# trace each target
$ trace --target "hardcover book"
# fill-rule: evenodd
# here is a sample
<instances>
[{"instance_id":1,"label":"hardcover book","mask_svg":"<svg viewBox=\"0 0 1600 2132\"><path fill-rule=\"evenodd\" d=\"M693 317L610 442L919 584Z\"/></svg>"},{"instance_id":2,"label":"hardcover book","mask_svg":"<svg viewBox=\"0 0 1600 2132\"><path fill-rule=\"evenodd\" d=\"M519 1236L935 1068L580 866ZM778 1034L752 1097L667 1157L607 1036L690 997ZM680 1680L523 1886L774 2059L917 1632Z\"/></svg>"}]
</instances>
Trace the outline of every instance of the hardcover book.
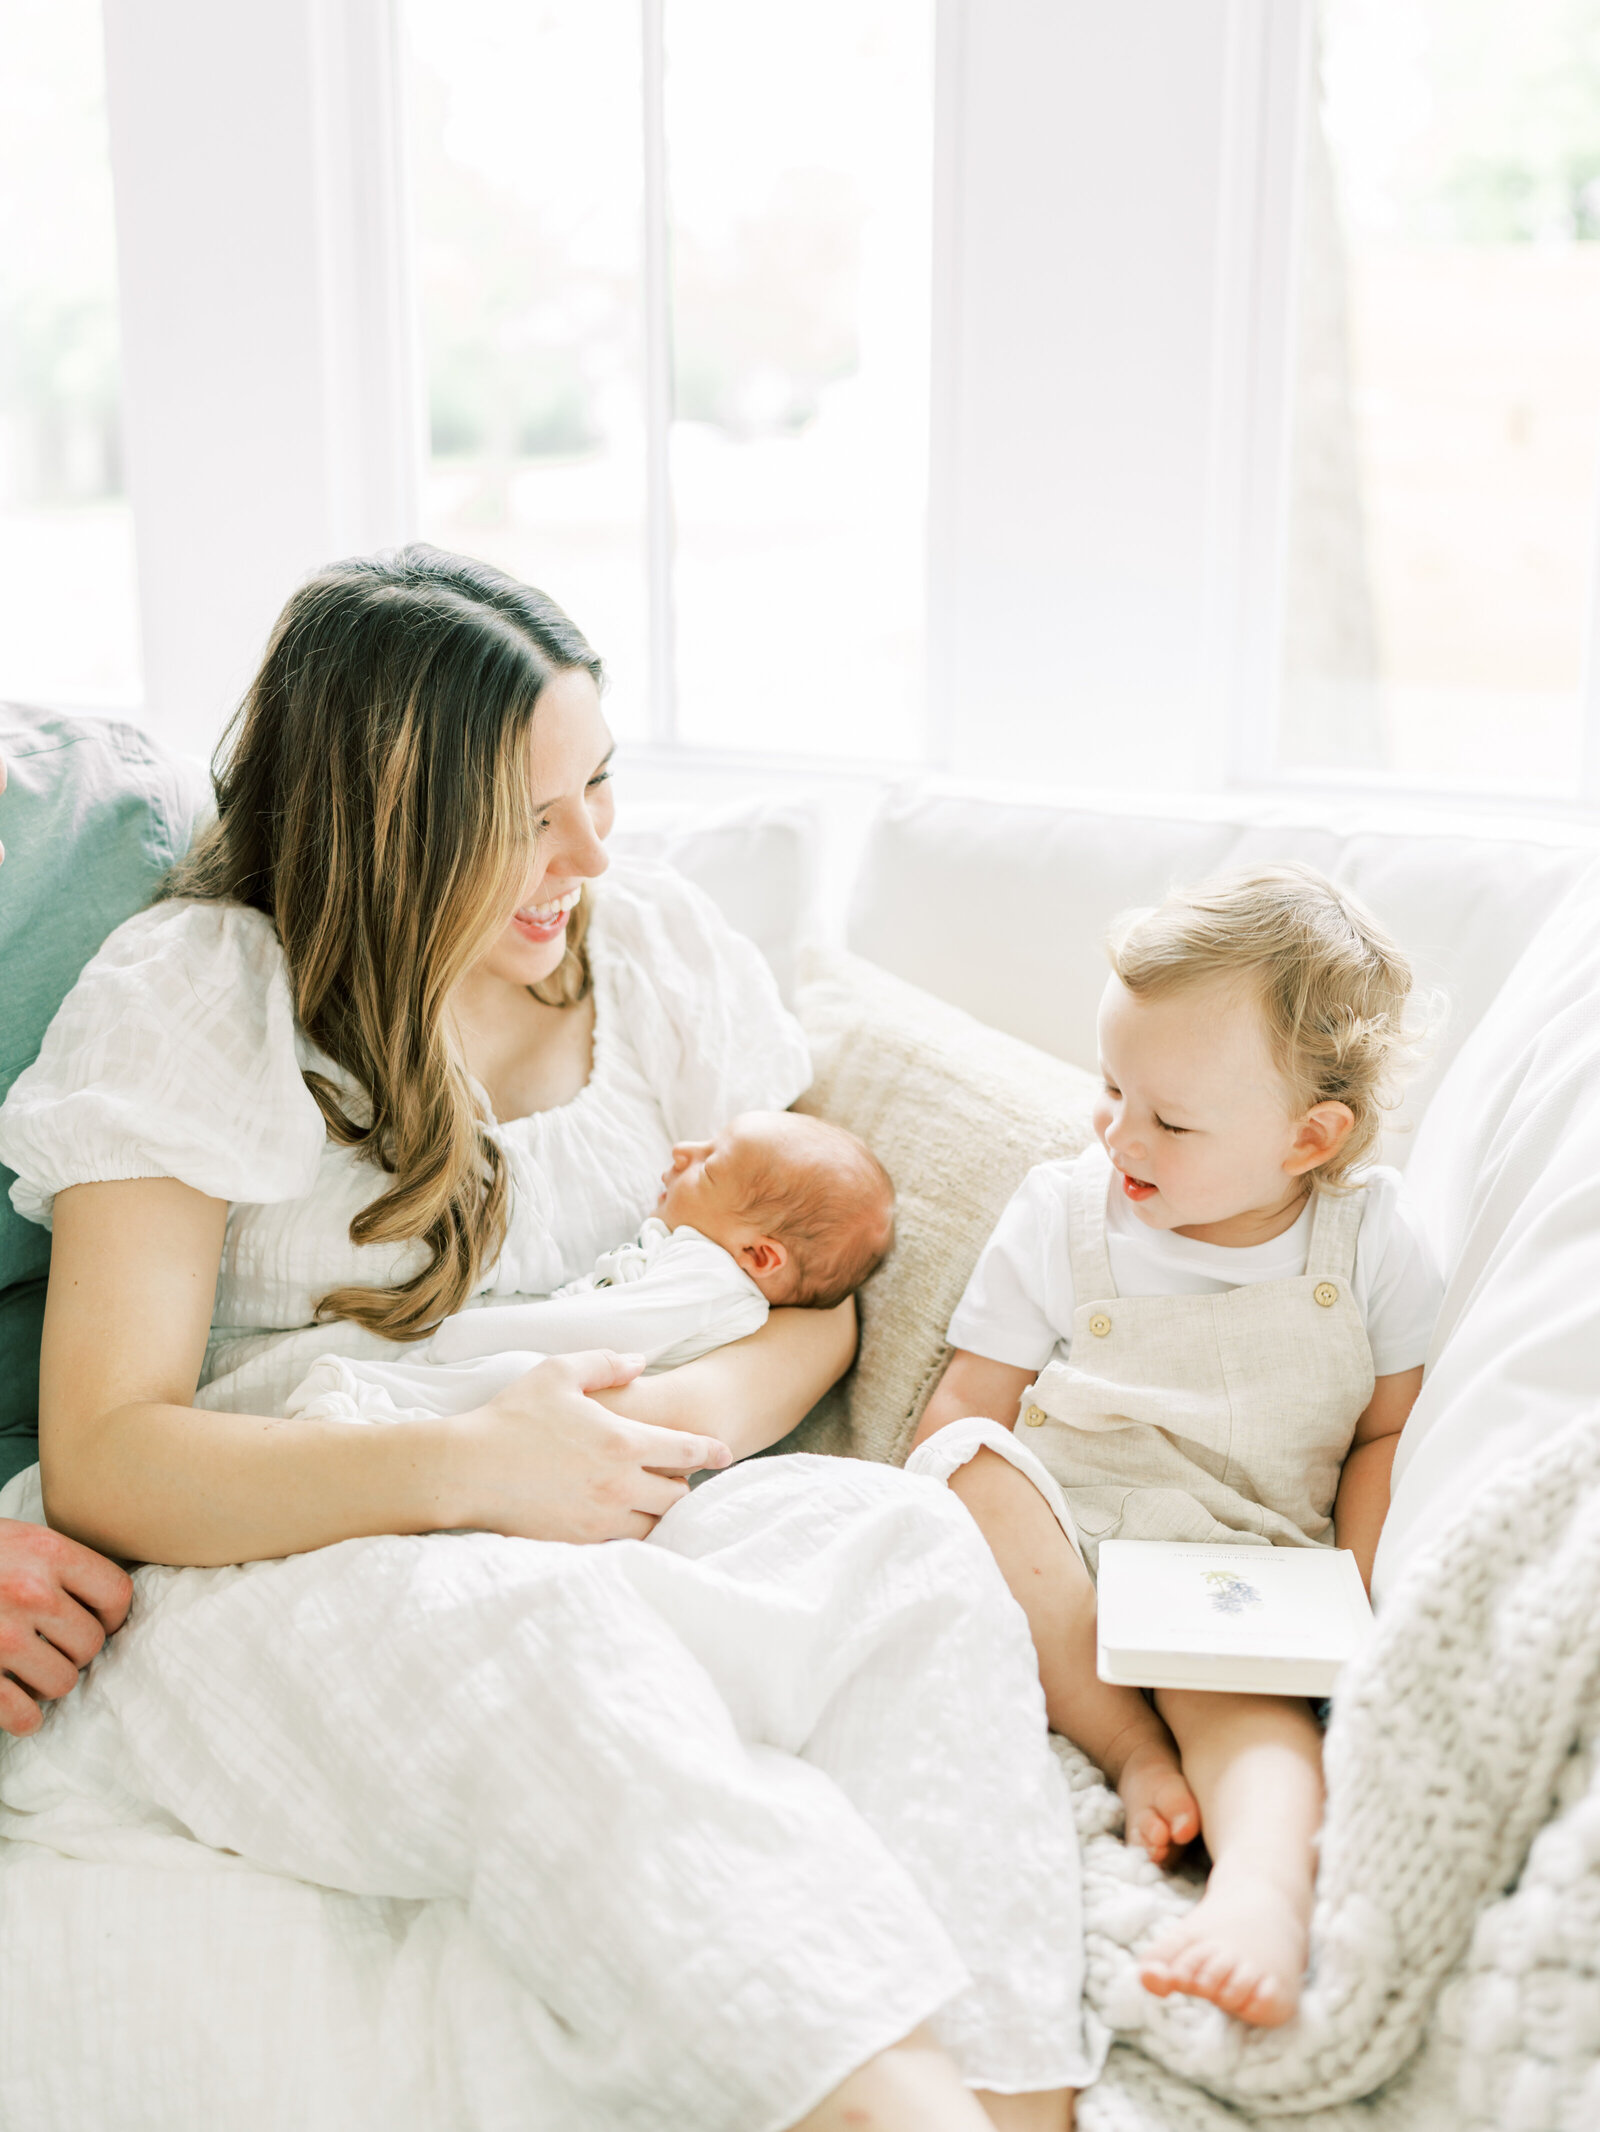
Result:
<instances>
[{"instance_id":1,"label":"hardcover book","mask_svg":"<svg viewBox=\"0 0 1600 2132\"><path fill-rule=\"evenodd\" d=\"M1114 1684L1321 1697L1331 1692L1343 1667L1372 1633L1372 1613L1355 1559L1348 1550L1219 1543L1105 1541L1098 1562L1098 1674Z\"/></svg>"}]
</instances>

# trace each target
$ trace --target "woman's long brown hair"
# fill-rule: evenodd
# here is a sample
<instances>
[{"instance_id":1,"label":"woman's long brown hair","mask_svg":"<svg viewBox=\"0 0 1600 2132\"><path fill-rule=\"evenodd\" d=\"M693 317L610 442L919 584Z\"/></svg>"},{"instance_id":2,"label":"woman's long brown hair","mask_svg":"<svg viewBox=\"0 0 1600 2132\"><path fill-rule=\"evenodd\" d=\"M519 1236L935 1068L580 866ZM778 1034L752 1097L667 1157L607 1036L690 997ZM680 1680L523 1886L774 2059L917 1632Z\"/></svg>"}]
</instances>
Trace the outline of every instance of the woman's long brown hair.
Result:
<instances>
[{"instance_id":1,"label":"woman's long brown hair","mask_svg":"<svg viewBox=\"0 0 1600 2132\"><path fill-rule=\"evenodd\" d=\"M505 1239L508 1191L504 1160L475 1100L447 1024L449 995L504 922L536 836L528 741L540 690L555 673L581 667L600 677L599 661L579 631L547 597L483 564L415 545L393 555L347 561L323 571L293 595L277 625L260 671L221 744L213 777L218 815L163 885L163 896L244 903L272 919L283 947L297 1016L306 1034L346 1080L305 1072L333 1140L357 1150L392 1179L349 1225L356 1244L421 1239L429 1251L424 1269L396 1288L344 1286L319 1299L318 1319L346 1318L396 1341L417 1340L464 1302ZM556 1006L574 1003L588 988L584 900L569 920L567 958L535 995Z\"/></svg>"}]
</instances>

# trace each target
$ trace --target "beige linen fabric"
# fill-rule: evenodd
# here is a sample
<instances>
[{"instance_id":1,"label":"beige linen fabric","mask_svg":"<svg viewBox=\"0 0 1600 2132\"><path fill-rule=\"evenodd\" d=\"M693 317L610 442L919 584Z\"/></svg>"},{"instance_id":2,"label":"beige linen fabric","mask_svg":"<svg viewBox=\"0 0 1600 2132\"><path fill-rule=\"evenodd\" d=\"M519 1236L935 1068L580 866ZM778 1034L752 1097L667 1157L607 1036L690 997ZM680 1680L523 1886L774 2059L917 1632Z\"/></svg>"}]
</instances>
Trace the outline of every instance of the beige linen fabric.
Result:
<instances>
[{"instance_id":1,"label":"beige linen fabric","mask_svg":"<svg viewBox=\"0 0 1600 2132\"><path fill-rule=\"evenodd\" d=\"M795 1008L812 1049L815 1078L798 1106L858 1133L886 1165L897 1186L896 1245L859 1296L862 1331L858 1362L848 1377L779 1448L848 1454L897 1463L904 1460L917 1419L947 1357L944 1332L980 1250L1008 1199L1032 1164L1081 1151L1090 1137L1096 1078L998 1031L859 958L835 951L813 951L803 964Z\"/></svg>"},{"instance_id":2,"label":"beige linen fabric","mask_svg":"<svg viewBox=\"0 0 1600 2132\"><path fill-rule=\"evenodd\" d=\"M1351 1284L1365 1191L1317 1191L1304 1274L1202 1295L1118 1297L1106 1245L1106 1202L1114 1171L1098 1143L1079 1156L1071 1180L1069 1241L1075 1299L1069 1358L1048 1364L1022 1402L1021 1434L1062 1487L1092 1567L1103 1539L1210 1541L1227 1539L1283 1545L1326 1544L1341 1465L1374 1386L1373 1355Z\"/></svg>"}]
</instances>

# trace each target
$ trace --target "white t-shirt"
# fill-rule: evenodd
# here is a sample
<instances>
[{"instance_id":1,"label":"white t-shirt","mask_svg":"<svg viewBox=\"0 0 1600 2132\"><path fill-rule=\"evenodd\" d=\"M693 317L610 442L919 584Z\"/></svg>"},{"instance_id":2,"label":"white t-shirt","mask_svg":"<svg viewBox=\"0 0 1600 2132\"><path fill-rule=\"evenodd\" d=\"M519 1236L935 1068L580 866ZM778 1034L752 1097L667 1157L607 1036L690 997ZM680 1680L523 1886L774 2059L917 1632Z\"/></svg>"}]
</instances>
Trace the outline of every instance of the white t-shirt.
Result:
<instances>
[{"instance_id":1,"label":"white t-shirt","mask_svg":"<svg viewBox=\"0 0 1600 2132\"><path fill-rule=\"evenodd\" d=\"M1009 1202L982 1253L947 1330L950 1345L1015 1367L1037 1370L1068 1354L1075 1301L1068 1242L1070 1161L1053 1161L1033 1167ZM1367 1189L1354 1266L1353 1292L1368 1334L1376 1375L1387 1376L1423 1364L1443 1293L1442 1280L1397 1170L1375 1166L1361 1176ZM1120 1196L1110 1195L1107 1208L1107 1245L1117 1294L1128 1297L1217 1293L1241 1285L1298 1277L1305 1271L1313 1213L1310 1199L1291 1228L1257 1246L1228 1247L1148 1228Z\"/></svg>"}]
</instances>

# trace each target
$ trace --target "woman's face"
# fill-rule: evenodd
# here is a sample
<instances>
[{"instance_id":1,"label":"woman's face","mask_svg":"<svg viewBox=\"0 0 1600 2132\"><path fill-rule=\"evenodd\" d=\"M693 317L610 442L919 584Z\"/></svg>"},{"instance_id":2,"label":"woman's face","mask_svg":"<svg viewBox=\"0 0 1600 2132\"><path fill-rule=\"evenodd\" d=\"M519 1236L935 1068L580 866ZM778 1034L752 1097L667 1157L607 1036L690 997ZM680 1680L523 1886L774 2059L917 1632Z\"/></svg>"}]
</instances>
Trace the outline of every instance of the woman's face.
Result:
<instances>
[{"instance_id":1,"label":"woman's face","mask_svg":"<svg viewBox=\"0 0 1600 2132\"><path fill-rule=\"evenodd\" d=\"M530 770L539 827L514 904L477 970L523 988L550 977L563 961L567 920L584 882L602 874L609 861L603 844L613 825L614 809L608 764L613 745L593 677L584 669L559 671L541 690L531 727Z\"/></svg>"}]
</instances>

